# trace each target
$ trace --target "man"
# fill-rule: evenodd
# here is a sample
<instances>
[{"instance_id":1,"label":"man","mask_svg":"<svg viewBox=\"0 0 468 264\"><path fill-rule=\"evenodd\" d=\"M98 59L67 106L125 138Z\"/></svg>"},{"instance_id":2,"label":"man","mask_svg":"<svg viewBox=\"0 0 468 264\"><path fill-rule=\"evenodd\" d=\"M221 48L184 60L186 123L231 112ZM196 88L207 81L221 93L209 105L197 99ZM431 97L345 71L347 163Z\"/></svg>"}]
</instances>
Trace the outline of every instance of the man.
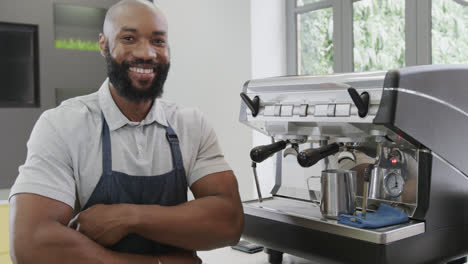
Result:
<instances>
[{"instance_id":1,"label":"man","mask_svg":"<svg viewBox=\"0 0 468 264\"><path fill-rule=\"evenodd\" d=\"M144 263L153 264L200 263L194 251L237 244L243 225L243 214L235 177L222 156L214 132L199 111L187 108L159 99L170 65L166 17L152 4L143 0L125 0L110 8L106 15L103 33L99 37L100 51L107 61L108 77L97 93L65 101L61 106L43 113L33 129L28 145L28 156L10 193L10 225L11 255L14 263ZM187 203L186 194L189 185L196 199ZM77 219L69 222L78 211Z\"/></svg>"}]
</instances>

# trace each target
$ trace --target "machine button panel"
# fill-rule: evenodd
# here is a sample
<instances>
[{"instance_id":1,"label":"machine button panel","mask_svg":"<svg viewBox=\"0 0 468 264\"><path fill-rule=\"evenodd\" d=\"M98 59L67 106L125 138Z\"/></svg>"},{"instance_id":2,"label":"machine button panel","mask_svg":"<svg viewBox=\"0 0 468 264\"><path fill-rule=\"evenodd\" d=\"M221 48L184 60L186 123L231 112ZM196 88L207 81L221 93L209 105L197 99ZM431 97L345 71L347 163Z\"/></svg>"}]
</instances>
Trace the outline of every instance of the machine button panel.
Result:
<instances>
[{"instance_id":1,"label":"machine button panel","mask_svg":"<svg viewBox=\"0 0 468 264\"><path fill-rule=\"evenodd\" d=\"M328 113L328 105L315 105L315 111L314 116L321 117L326 117Z\"/></svg>"},{"instance_id":2,"label":"machine button panel","mask_svg":"<svg viewBox=\"0 0 468 264\"><path fill-rule=\"evenodd\" d=\"M265 108L263 114L265 116L274 116L275 106L265 106Z\"/></svg>"},{"instance_id":3,"label":"machine button panel","mask_svg":"<svg viewBox=\"0 0 468 264\"><path fill-rule=\"evenodd\" d=\"M281 105L275 105L274 108L275 106L274 111L274 116L280 116L281 112Z\"/></svg>"},{"instance_id":4,"label":"machine button panel","mask_svg":"<svg viewBox=\"0 0 468 264\"><path fill-rule=\"evenodd\" d=\"M350 115L351 105L349 104L337 104L336 107L335 112L335 116L340 117L349 117Z\"/></svg>"},{"instance_id":5,"label":"machine button panel","mask_svg":"<svg viewBox=\"0 0 468 264\"><path fill-rule=\"evenodd\" d=\"M308 104L303 104L301 105L297 108L294 109L299 113L297 113L300 117L304 117L307 116L308 106Z\"/></svg>"},{"instance_id":6,"label":"machine button panel","mask_svg":"<svg viewBox=\"0 0 468 264\"><path fill-rule=\"evenodd\" d=\"M291 105L282 105L281 107L281 111L280 113L282 117L287 116L293 116L293 107L295 106Z\"/></svg>"},{"instance_id":7,"label":"machine button panel","mask_svg":"<svg viewBox=\"0 0 468 264\"><path fill-rule=\"evenodd\" d=\"M334 104L329 104L327 110L327 116L330 117L334 117L335 115L335 111L336 105Z\"/></svg>"}]
</instances>

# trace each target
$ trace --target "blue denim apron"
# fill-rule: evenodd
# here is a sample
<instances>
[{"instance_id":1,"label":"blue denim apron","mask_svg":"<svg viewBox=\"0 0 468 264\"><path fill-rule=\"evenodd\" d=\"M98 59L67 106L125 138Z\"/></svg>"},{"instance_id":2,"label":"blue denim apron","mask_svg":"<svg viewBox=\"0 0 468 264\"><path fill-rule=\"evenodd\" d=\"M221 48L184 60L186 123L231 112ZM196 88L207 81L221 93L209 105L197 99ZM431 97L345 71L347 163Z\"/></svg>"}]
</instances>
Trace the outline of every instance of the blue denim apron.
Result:
<instances>
[{"instance_id":1,"label":"blue denim apron","mask_svg":"<svg viewBox=\"0 0 468 264\"><path fill-rule=\"evenodd\" d=\"M174 206L183 203L187 201L187 185L186 176L179 144L178 138L173 129L169 125L166 129L166 137L170 145L172 156L173 166L173 170L165 174L153 176L134 176L112 170L111 143L108 125L102 113L103 124L102 135L102 164L103 170L102 175L98 183L88 201L82 210L85 210L90 207L97 204L116 204L125 203L143 205L147 205L156 204L164 206ZM127 253L142 254L164 254L175 248L155 242L134 234L129 234L116 244L109 248L115 251Z\"/></svg>"}]
</instances>

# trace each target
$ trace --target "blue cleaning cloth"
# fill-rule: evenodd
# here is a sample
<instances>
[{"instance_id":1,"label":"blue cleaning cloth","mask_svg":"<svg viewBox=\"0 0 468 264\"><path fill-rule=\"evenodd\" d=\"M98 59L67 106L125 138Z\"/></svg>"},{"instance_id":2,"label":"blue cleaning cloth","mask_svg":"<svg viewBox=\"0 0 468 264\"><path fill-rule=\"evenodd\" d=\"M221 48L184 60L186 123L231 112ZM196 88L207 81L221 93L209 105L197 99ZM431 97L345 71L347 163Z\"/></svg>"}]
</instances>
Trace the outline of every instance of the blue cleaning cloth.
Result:
<instances>
[{"instance_id":1,"label":"blue cleaning cloth","mask_svg":"<svg viewBox=\"0 0 468 264\"><path fill-rule=\"evenodd\" d=\"M377 228L385 226L403 223L408 221L408 216L403 212L390 206L385 204L381 204L378 210L374 213L367 213L364 220L360 214L355 216L351 215L340 214L338 218L338 223L339 223L359 228Z\"/></svg>"}]
</instances>

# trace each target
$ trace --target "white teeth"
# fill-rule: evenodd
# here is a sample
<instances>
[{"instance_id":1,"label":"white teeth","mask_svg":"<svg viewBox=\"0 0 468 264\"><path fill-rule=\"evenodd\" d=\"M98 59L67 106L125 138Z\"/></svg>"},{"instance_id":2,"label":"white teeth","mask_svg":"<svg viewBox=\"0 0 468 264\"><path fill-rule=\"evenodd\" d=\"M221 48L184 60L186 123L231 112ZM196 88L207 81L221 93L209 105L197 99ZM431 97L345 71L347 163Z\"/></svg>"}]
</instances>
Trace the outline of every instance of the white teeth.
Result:
<instances>
[{"instance_id":1,"label":"white teeth","mask_svg":"<svg viewBox=\"0 0 468 264\"><path fill-rule=\"evenodd\" d=\"M130 67L130 71L136 72L138 73L142 73L146 74L153 73L153 69L147 69L134 67Z\"/></svg>"}]
</instances>

